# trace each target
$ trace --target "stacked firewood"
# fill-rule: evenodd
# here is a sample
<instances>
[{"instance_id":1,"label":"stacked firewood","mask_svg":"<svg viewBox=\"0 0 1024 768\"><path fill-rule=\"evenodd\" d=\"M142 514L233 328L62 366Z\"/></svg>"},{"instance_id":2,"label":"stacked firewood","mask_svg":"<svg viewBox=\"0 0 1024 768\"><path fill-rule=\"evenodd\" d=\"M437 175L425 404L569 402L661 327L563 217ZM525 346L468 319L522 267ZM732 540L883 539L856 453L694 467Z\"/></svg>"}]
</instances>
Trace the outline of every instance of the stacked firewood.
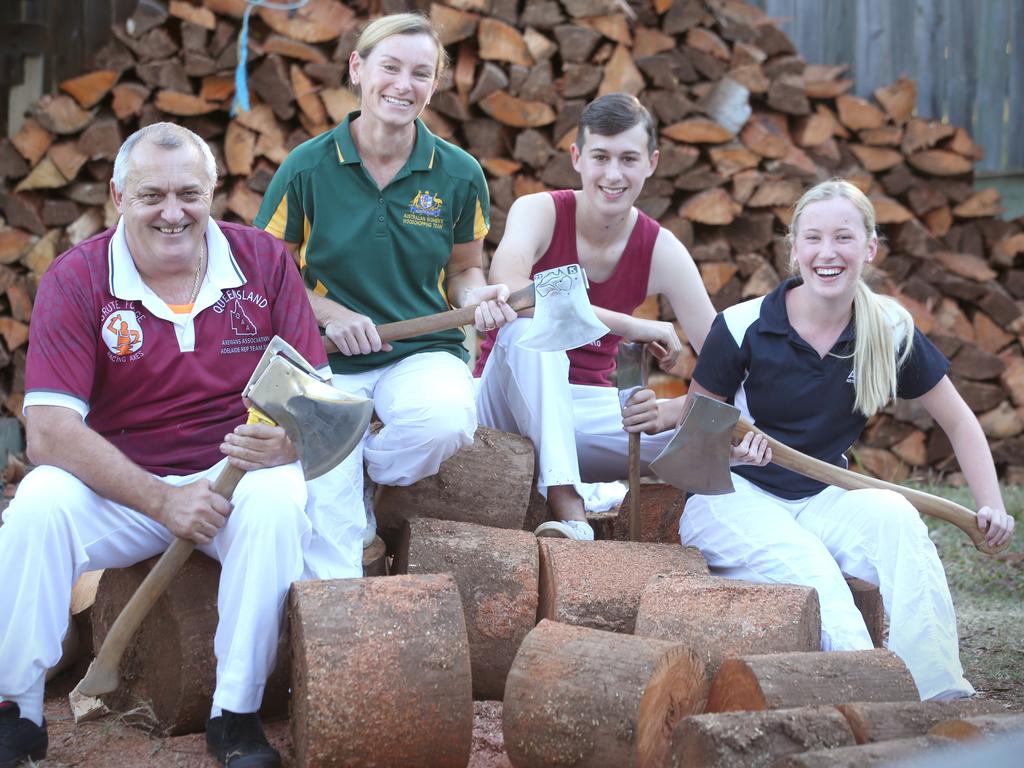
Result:
<instances>
[{"instance_id":1,"label":"stacked firewood","mask_svg":"<svg viewBox=\"0 0 1024 768\"><path fill-rule=\"evenodd\" d=\"M214 214L251 222L275 168L295 145L337 123L357 102L345 83L347 60L362 21L371 14L418 8L430 12L451 55L452 72L424 115L431 129L479 157L490 179L493 224L487 243L499 242L508 208L519 194L578 184L566 151L585 102L613 90L634 93L651 109L660 126L660 162L639 204L688 245L718 308L770 291L787 270L788 254L782 239L792 203L809 183L838 174L851 179L873 198L886 241L879 263L881 287L900 298L951 360L954 381L982 422L1006 481L1024 482L1023 223L1001 221L999 197L993 190L974 192L971 181L980 150L964 128L915 117L916 84L904 78L864 99L853 96L844 66L809 66L786 37L759 9L734 0L545 0L520 4L514 0L382 1L313 0L295 12L254 9L248 31L247 67L252 109L230 117L244 0L145 0L96 57L93 70L60 84L59 92L39 99L18 135L0 141L3 226L0 230L0 285L7 301L0 306L0 395L7 411L20 413L27 332L35 286L56 254L116 221L106 189L116 148L134 128L165 118L187 125L211 142L222 171ZM927 416L903 404L875 420L854 457L864 470L897 481L922 468L949 469L954 465L949 444ZM666 377L653 377L663 394L682 393L695 361L689 355ZM668 307L652 300L640 310L647 316L673 319Z\"/></svg>"}]
</instances>

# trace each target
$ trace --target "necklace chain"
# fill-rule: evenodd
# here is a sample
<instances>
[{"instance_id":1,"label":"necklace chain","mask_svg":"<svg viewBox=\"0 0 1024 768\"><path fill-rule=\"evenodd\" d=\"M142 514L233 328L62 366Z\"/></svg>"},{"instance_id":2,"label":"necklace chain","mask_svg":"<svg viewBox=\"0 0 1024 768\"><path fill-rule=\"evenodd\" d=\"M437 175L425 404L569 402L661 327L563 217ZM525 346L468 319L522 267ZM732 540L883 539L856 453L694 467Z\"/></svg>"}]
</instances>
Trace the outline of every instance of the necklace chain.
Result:
<instances>
[{"instance_id":1,"label":"necklace chain","mask_svg":"<svg viewBox=\"0 0 1024 768\"><path fill-rule=\"evenodd\" d=\"M200 282L206 255L206 245L204 239L201 244L200 257L194 277L193 283L189 298L186 304L194 304L199 292Z\"/></svg>"}]
</instances>

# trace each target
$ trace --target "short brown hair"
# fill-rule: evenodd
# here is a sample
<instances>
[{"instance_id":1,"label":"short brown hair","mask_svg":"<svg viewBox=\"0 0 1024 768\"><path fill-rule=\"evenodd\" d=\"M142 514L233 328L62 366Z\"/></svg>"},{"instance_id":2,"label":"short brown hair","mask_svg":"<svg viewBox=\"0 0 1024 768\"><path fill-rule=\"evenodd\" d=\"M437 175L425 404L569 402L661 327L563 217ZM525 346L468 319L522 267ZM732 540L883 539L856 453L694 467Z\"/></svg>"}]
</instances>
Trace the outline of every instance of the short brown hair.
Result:
<instances>
[{"instance_id":1,"label":"short brown hair","mask_svg":"<svg viewBox=\"0 0 1024 768\"><path fill-rule=\"evenodd\" d=\"M657 139L654 121L649 111L634 96L624 93L612 93L599 97L586 106L580 115L576 139L577 148L582 149L585 139L585 131L589 130L593 134L604 136L613 136L628 130L638 124L643 125L648 137L648 153L652 155L657 147Z\"/></svg>"}]
</instances>

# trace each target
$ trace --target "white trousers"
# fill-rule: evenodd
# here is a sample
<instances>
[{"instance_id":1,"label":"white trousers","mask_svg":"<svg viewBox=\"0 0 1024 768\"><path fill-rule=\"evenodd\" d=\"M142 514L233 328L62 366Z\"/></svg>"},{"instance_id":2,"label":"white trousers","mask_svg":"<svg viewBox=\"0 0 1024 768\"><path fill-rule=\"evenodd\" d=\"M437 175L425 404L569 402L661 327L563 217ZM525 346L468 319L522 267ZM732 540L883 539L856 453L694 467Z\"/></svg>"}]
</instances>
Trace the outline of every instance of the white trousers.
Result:
<instances>
[{"instance_id":1,"label":"white trousers","mask_svg":"<svg viewBox=\"0 0 1024 768\"><path fill-rule=\"evenodd\" d=\"M628 433L623 430L617 390L613 387L578 385L569 383L569 361L565 352L539 352L523 348L517 342L533 321L529 318L520 318L500 330L480 379L477 396L478 417L483 425L529 437L533 442L538 454L538 488L544 496L549 486L572 485L586 502L588 511L601 511L595 499L612 494L618 495L615 503L621 502L625 490L619 482L612 488L595 489L592 484L628 477ZM642 434L640 456L641 472L647 474L648 466L672 437L672 431L652 436Z\"/></svg>"},{"instance_id":2,"label":"white trousers","mask_svg":"<svg viewBox=\"0 0 1024 768\"><path fill-rule=\"evenodd\" d=\"M463 361L448 352L427 352L406 357L390 365L362 373L334 375L333 386L352 395L373 398L375 413L384 426L377 432L369 432L340 466L307 484L310 498L306 508L314 528L314 537L306 553L307 578L346 578L362 576L363 531L367 521L363 501L363 460L370 479L379 484L405 486L436 473L442 462L472 442L477 425L471 374Z\"/></svg>"},{"instance_id":3,"label":"white trousers","mask_svg":"<svg viewBox=\"0 0 1024 768\"><path fill-rule=\"evenodd\" d=\"M41 711L44 673L60 659L62 639L67 630L72 584L84 571L125 567L163 552L174 538L170 531L144 515L99 496L73 475L52 466L40 466L26 476L5 515L0 537L0 697L24 703L23 709ZM231 515L212 543L199 548L222 564L217 603L219 618L214 644L217 661L214 706L236 712L253 712L259 709L266 680L273 668L289 584L300 578L303 568L303 547L309 537L310 523L303 510L307 496L301 466L297 463L246 473L233 494ZM178 487L201 478L215 479L226 460L205 472L162 479Z\"/></svg>"},{"instance_id":4,"label":"white trousers","mask_svg":"<svg viewBox=\"0 0 1024 768\"><path fill-rule=\"evenodd\" d=\"M733 473L734 494L690 497L679 525L682 544L699 547L713 571L728 578L812 586L817 590L821 604L822 650L852 650L872 648L872 642L843 576L843 572L879 586L889 623L887 647L901 657L912 674L922 699L968 695L975 691L965 679L959 658L956 618L942 565L924 524L911 504L895 492L871 489L848 491L829 486L815 496L794 501L777 498Z\"/></svg>"}]
</instances>

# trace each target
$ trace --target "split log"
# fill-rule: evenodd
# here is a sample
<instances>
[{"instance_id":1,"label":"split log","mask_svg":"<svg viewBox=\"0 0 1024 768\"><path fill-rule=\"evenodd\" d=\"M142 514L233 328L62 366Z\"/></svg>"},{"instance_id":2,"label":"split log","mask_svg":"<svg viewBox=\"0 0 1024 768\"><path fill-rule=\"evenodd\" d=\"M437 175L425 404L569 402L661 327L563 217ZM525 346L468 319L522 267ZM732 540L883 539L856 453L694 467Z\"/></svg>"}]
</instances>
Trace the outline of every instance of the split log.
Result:
<instances>
[{"instance_id":1,"label":"split log","mask_svg":"<svg viewBox=\"0 0 1024 768\"><path fill-rule=\"evenodd\" d=\"M625 633L633 633L642 593L650 578L656 575L677 572L706 575L707 566L703 556L694 548L650 543L606 541L584 542L542 537L538 542L540 546L540 589L538 617L576 625Z\"/></svg>"},{"instance_id":2,"label":"split log","mask_svg":"<svg viewBox=\"0 0 1024 768\"><path fill-rule=\"evenodd\" d=\"M867 628L875 648L883 648L886 635L886 619L884 606L878 586L852 576L844 574L848 586L851 592L855 605L860 612Z\"/></svg>"},{"instance_id":3,"label":"split log","mask_svg":"<svg viewBox=\"0 0 1024 768\"><path fill-rule=\"evenodd\" d=\"M539 569L537 543L532 533L462 523L421 518L408 521L395 560L395 572L412 574L447 573L453 577L459 588L467 626L474 697L482 699L502 699L507 675L520 644L535 624L537 615Z\"/></svg>"},{"instance_id":4,"label":"split log","mask_svg":"<svg viewBox=\"0 0 1024 768\"><path fill-rule=\"evenodd\" d=\"M379 528L400 528L405 518L426 517L522 530L533 484L535 453L531 440L517 435L481 427L477 430L473 444L443 462L437 474L405 487L379 486L375 509Z\"/></svg>"},{"instance_id":5,"label":"split log","mask_svg":"<svg viewBox=\"0 0 1024 768\"><path fill-rule=\"evenodd\" d=\"M138 708L143 701L151 711L156 731L170 735L203 731L217 680L213 641L218 620L217 601L220 567L216 561L199 552L194 552L144 620L128 647L120 665L121 685L116 691L102 697L104 704L113 711L123 712ZM98 649L122 609L159 558L151 558L128 568L104 570L100 578L92 611L93 647ZM287 707L289 670L286 638L282 637L278 650L278 661L265 690L261 712L266 716L283 714Z\"/></svg>"},{"instance_id":6,"label":"split log","mask_svg":"<svg viewBox=\"0 0 1024 768\"><path fill-rule=\"evenodd\" d=\"M707 708L708 712L775 709L856 701L919 701L918 690L906 666L898 656L887 650L876 649L865 651L841 651L752 655L724 660L711 685Z\"/></svg>"},{"instance_id":7,"label":"split log","mask_svg":"<svg viewBox=\"0 0 1024 768\"><path fill-rule=\"evenodd\" d=\"M457 585L448 574L297 582L292 587L289 600L293 678L291 725L296 764L309 767L344 766L351 768L388 765L429 766L463 768L468 762L472 737L473 706L466 630Z\"/></svg>"},{"instance_id":8,"label":"split log","mask_svg":"<svg viewBox=\"0 0 1024 768\"><path fill-rule=\"evenodd\" d=\"M847 703L837 705L837 709L846 719L858 744L889 741L895 739L926 735L932 727L944 721L982 714L992 714L1004 712L1003 707L997 702L980 699L966 699L950 701Z\"/></svg>"},{"instance_id":9,"label":"split log","mask_svg":"<svg viewBox=\"0 0 1024 768\"><path fill-rule=\"evenodd\" d=\"M920 736L877 743L818 750L787 756L775 764L776 768L866 768L891 766L907 758L911 758L921 755L941 755L943 750L952 746L956 743L946 738L930 736Z\"/></svg>"},{"instance_id":10,"label":"split log","mask_svg":"<svg viewBox=\"0 0 1024 768\"><path fill-rule=\"evenodd\" d=\"M977 714L966 716L959 716L941 721L928 730L927 735L942 737L962 742L975 740L987 736L1010 733L1024 733L1024 714L1017 712L1004 712L999 713Z\"/></svg>"},{"instance_id":11,"label":"split log","mask_svg":"<svg viewBox=\"0 0 1024 768\"><path fill-rule=\"evenodd\" d=\"M820 608L816 591L809 587L780 584L761 584L709 576L672 573L652 577L642 592L634 634L678 642L697 652L711 678L726 657L741 655L821 650Z\"/></svg>"},{"instance_id":12,"label":"split log","mask_svg":"<svg viewBox=\"0 0 1024 768\"><path fill-rule=\"evenodd\" d=\"M526 636L509 673L503 708L504 744L511 762L519 768L559 765L585 765L589 768L622 768L664 765L669 734L677 719L700 711L707 691L705 673L699 660L684 646L660 640L618 634L544 620Z\"/></svg>"},{"instance_id":13,"label":"split log","mask_svg":"<svg viewBox=\"0 0 1024 768\"><path fill-rule=\"evenodd\" d=\"M754 712L718 713L691 716L681 719L673 729L667 765L677 768L771 768L779 758L808 751L855 745L854 737L845 720L833 707L821 706Z\"/></svg>"},{"instance_id":14,"label":"split log","mask_svg":"<svg viewBox=\"0 0 1024 768\"><path fill-rule=\"evenodd\" d=\"M369 546L364 547L362 558L363 575L369 577L384 576L388 575L387 551L385 543L381 537L375 536Z\"/></svg>"}]
</instances>

